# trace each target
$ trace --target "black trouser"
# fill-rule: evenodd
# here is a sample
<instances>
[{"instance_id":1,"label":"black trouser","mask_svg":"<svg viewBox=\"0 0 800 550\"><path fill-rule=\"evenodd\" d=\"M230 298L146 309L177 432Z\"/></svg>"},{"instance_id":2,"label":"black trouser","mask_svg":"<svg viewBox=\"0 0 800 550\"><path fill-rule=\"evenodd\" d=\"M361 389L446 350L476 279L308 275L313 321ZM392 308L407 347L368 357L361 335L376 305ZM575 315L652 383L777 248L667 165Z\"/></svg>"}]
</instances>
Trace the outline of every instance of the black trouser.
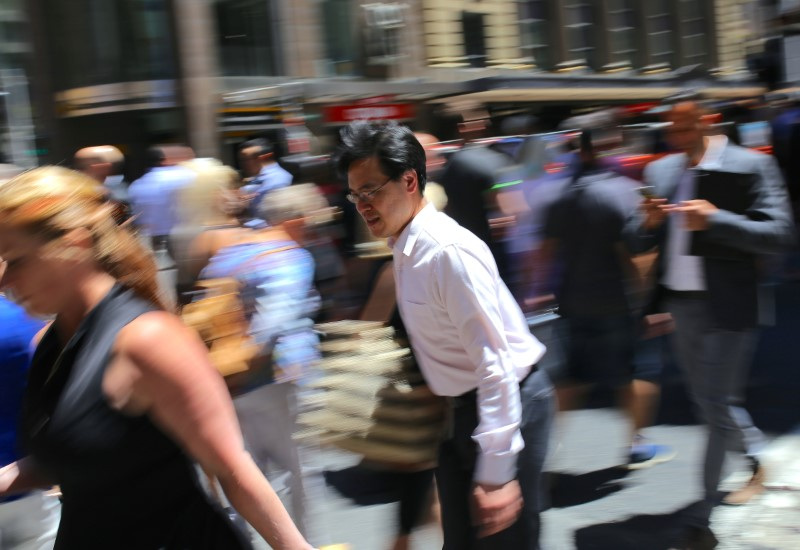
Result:
<instances>
[{"instance_id":1,"label":"black trouser","mask_svg":"<svg viewBox=\"0 0 800 550\"><path fill-rule=\"evenodd\" d=\"M436 476L441 508L444 537L444 550L535 550L539 548L540 512L542 505L542 470L548 446L550 430L554 414L554 396L551 382L543 370L536 370L524 380L520 388L522 411L520 430L525 446L518 456L518 477L524 501L523 510L517 522L504 531L485 538L477 538L477 528L473 525L470 507L474 472L478 449L471 437L478 424L477 396L474 391L453 399L452 436L441 444Z\"/></svg>"}]
</instances>

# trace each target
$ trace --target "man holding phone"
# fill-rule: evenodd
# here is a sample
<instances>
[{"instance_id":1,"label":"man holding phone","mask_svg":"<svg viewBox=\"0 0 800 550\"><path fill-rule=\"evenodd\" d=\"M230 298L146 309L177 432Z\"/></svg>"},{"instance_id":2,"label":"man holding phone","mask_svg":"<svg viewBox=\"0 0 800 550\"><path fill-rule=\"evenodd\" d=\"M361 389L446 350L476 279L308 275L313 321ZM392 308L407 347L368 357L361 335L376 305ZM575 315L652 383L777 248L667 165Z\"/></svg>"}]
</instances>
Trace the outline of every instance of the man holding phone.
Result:
<instances>
[{"instance_id":1,"label":"man holding phone","mask_svg":"<svg viewBox=\"0 0 800 550\"><path fill-rule=\"evenodd\" d=\"M782 252L794 243L794 228L786 189L774 160L770 157L729 143L726 136L709 136L701 107L694 100L675 103L666 115L668 139L678 152L653 162L645 170L645 183L654 187L656 198L646 198L642 204L642 220L639 245L643 251L659 245L656 301L674 317L676 356L685 374L690 394L709 430L703 471L704 499L688 526L686 548L712 548L717 542L708 527L712 508L722 501L731 505L743 504L763 490L764 470L758 457L766 442L742 405L747 374L754 352L759 321L759 282L757 266L758 255ZM725 210L706 199L697 198L698 176L699 171L722 171L752 175L751 203L743 213ZM752 467L752 477L746 487L725 496L719 494L718 486L726 453L730 449L746 453ZM743 253L738 260L700 254L691 246L694 238Z\"/></svg>"}]
</instances>

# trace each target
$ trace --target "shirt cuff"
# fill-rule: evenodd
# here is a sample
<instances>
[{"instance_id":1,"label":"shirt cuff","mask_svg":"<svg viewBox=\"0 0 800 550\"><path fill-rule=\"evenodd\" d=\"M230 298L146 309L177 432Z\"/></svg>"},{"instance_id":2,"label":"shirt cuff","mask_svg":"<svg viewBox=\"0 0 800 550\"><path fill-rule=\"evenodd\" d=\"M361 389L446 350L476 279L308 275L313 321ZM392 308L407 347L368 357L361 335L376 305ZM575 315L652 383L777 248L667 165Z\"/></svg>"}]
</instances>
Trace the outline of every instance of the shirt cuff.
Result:
<instances>
[{"instance_id":1,"label":"shirt cuff","mask_svg":"<svg viewBox=\"0 0 800 550\"><path fill-rule=\"evenodd\" d=\"M478 455L474 475L474 481L479 484L496 485L503 485L511 481L517 477L517 454L508 452L501 455Z\"/></svg>"}]
</instances>

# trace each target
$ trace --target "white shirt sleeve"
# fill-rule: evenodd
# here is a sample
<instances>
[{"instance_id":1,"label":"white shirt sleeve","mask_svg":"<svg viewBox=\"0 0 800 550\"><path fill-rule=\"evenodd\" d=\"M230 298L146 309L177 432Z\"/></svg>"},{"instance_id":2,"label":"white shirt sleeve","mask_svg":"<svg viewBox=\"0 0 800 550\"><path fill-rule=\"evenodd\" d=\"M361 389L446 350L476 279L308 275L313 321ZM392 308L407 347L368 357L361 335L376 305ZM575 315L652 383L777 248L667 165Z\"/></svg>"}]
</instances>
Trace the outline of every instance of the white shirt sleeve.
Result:
<instances>
[{"instance_id":1,"label":"white shirt sleeve","mask_svg":"<svg viewBox=\"0 0 800 550\"><path fill-rule=\"evenodd\" d=\"M524 444L519 430L521 408L518 379L503 327L498 289L502 283L489 250L470 250L456 243L445 247L436 255L434 268L436 292L459 335L461 343L478 374L477 398L479 423L472 437L480 449L474 475L475 482L499 485L516 478L516 458Z\"/></svg>"}]
</instances>

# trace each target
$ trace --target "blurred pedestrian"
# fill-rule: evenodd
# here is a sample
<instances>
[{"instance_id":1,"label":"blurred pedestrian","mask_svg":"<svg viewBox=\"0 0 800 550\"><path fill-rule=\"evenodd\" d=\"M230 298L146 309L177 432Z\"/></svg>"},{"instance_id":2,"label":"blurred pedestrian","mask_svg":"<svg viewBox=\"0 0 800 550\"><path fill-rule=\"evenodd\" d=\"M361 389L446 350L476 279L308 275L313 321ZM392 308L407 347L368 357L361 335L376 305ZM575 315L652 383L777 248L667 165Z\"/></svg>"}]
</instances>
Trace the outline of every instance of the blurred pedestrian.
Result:
<instances>
[{"instance_id":1,"label":"blurred pedestrian","mask_svg":"<svg viewBox=\"0 0 800 550\"><path fill-rule=\"evenodd\" d=\"M175 251L170 239L171 231L177 220L178 192L192 180L193 174L178 164L185 156L186 147L177 145L153 146L147 151L151 169L130 185L129 195L133 216L132 221L144 243L153 251L158 269L159 285L165 302L172 306L178 303L178 292L175 271Z\"/></svg>"},{"instance_id":2,"label":"blurred pedestrian","mask_svg":"<svg viewBox=\"0 0 800 550\"><path fill-rule=\"evenodd\" d=\"M440 448L436 476L441 508L445 549L486 548L539 549L540 483L552 416L552 389L546 374L536 367L545 349L530 333L524 317L500 278L487 245L444 214L439 212L422 197L426 181L425 151L409 129L392 123L356 122L343 129L339 168L348 178L349 195L373 235L391 239L399 309L422 373L434 393L448 397L453 409L450 430Z\"/></svg>"},{"instance_id":3,"label":"blurred pedestrian","mask_svg":"<svg viewBox=\"0 0 800 550\"><path fill-rule=\"evenodd\" d=\"M773 158L729 143L725 136L709 136L701 107L695 101L682 101L673 105L666 116L669 140L678 152L651 163L645 168L645 182L654 188L655 197L643 201L642 248L660 245L657 298L662 298L675 323L674 341L677 358L684 372L690 394L709 430L703 473L704 498L690 526L688 547L716 543L708 525L713 507L722 501L729 504L742 504L763 490L765 472L759 456L765 445L764 437L754 425L743 405L747 373L753 358L759 320L759 289L758 264L760 255L781 252L794 243L794 229L787 191ZM744 214L730 211L696 196L700 178L720 171L725 171L734 186L736 174L748 174L751 188L748 192L751 201ZM718 487L727 450L744 451L751 465L751 478L745 487L721 498ZM692 252L692 242L701 238L711 246L722 247L726 252Z\"/></svg>"},{"instance_id":4,"label":"blurred pedestrian","mask_svg":"<svg viewBox=\"0 0 800 550\"><path fill-rule=\"evenodd\" d=\"M55 316L34 354L24 401L20 433L27 456L0 469L0 497L58 483L63 494L62 517L56 543L57 548L248 548L223 512L213 505L198 484L194 460L217 478L232 506L275 548L290 549L310 548L244 447L230 398L222 379L210 363L204 345L177 317L161 309L155 278L155 264L130 231L115 224L101 192L92 180L77 172L58 167L45 167L29 171L0 185L0 256L8 263L1 288L10 290L29 314Z\"/></svg>"},{"instance_id":5,"label":"blurred pedestrian","mask_svg":"<svg viewBox=\"0 0 800 550\"><path fill-rule=\"evenodd\" d=\"M463 148L450 156L439 181L444 188L448 200L445 213L484 242L489 248L503 280L507 281L509 273L504 242L493 234L490 218L495 217L497 209L495 185L504 169L512 165L513 159L504 153L497 151L477 141L488 134L488 121L482 119L467 121L459 125L464 144Z\"/></svg>"},{"instance_id":6,"label":"blurred pedestrian","mask_svg":"<svg viewBox=\"0 0 800 550\"><path fill-rule=\"evenodd\" d=\"M557 345L564 347L563 363L551 373L557 388L559 410L565 411L574 409L587 390L598 384L616 389L619 406L626 413L630 426L630 437L625 462L630 469L639 469L670 460L676 455L670 447L646 442L640 431L650 424L656 392L652 391L651 382L634 380L634 354L640 333L639 316L641 305L636 302L637 279L633 267L630 243L635 242L637 213L641 198L637 191L638 183L602 167L598 161L598 144L593 141L594 129L584 129L581 134L580 163L578 170L560 189L560 195L545 207L543 229L544 239L540 244L535 263L542 279L555 281L555 294L560 318L557 322ZM550 274L557 266L558 274L555 278Z\"/></svg>"},{"instance_id":7,"label":"blurred pedestrian","mask_svg":"<svg viewBox=\"0 0 800 550\"><path fill-rule=\"evenodd\" d=\"M291 185L293 176L279 165L275 156L274 146L265 138L256 138L247 141L240 145L239 152L240 162L244 176L250 180L242 187L242 191L248 198L248 204L247 215L252 219L258 219L258 209L264 197L273 190Z\"/></svg>"},{"instance_id":8,"label":"blurred pedestrian","mask_svg":"<svg viewBox=\"0 0 800 550\"><path fill-rule=\"evenodd\" d=\"M170 231L171 249L176 268L176 284L179 303L184 304L191 299L191 292L199 273L222 245L215 242L225 240L227 233L239 234L242 228L238 215L245 206L238 192L239 176L235 170L215 159L202 158L181 163L180 168L188 174L189 182L177 189L174 200L175 206L175 222Z\"/></svg>"},{"instance_id":9,"label":"blurred pedestrian","mask_svg":"<svg viewBox=\"0 0 800 550\"><path fill-rule=\"evenodd\" d=\"M150 168L145 174L130 185L129 194L132 210L135 217L133 222L146 242L150 243L154 251L170 249L169 242L170 233L176 222L178 205L177 196L179 191L191 181L193 174L179 164L183 157L181 146L168 145L166 146L152 146L147 152Z\"/></svg>"},{"instance_id":10,"label":"blurred pedestrian","mask_svg":"<svg viewBox=\"0 0 800 550\"><path fill-rule=\"evenodd\" d=\"M0 464L4 465L12 463L20 458L17 440L17 425L33 346L32 341L37 333L45 324L26 315L22 308L10 302L4 294L0 291ZM56 496L47 494L41 489L0 497L0 547L7 550L48 550L53 548L60 515L60 505ZM0 282L3 278L6 262L0 257Z\"/></svg>"},{"instance_id":11,"label":"blurred pedestrian","mask_svg":"<svg viewBox=\"0 0 800 550\"><path fill-rule=\"evenodd\" d=\"M101 184L106 191L108 200L115 205L115 217L119 223L128 220L131 214L127 183L124 179L123 171L124 165L124 155L117 147L110 145L99 145L80 148L74 155L73 160L75 169L86 174Z\"/></svg>"},{"instance_id":12,"label":"blurred pedestrian","mask_svg":"<svg viewBox=\"0 0 800 550\"><path fill-rule=\"evenodd\" d=\"M315 190L311 183L274 190L264 197L257 214L269 224L263 229L225 229L204 232L192 246L195 258L203 255L201 248L208 245L209 264L200 272L200 279L232 277L240 282L240 293L249 324L249 333L262 350L247 373L238 374L231 391L247 449L264 473L274 463L280 473L288 473L292 516L302 532L307 534L306 489L300 452L293 436L296 430L298 409L297 399L298 385L303 382L311 366L319 359L318 342L313 320L321 302L314 286L314 263L311 254L303 248L305 225Z\"/></svg>"}]
</instances>

